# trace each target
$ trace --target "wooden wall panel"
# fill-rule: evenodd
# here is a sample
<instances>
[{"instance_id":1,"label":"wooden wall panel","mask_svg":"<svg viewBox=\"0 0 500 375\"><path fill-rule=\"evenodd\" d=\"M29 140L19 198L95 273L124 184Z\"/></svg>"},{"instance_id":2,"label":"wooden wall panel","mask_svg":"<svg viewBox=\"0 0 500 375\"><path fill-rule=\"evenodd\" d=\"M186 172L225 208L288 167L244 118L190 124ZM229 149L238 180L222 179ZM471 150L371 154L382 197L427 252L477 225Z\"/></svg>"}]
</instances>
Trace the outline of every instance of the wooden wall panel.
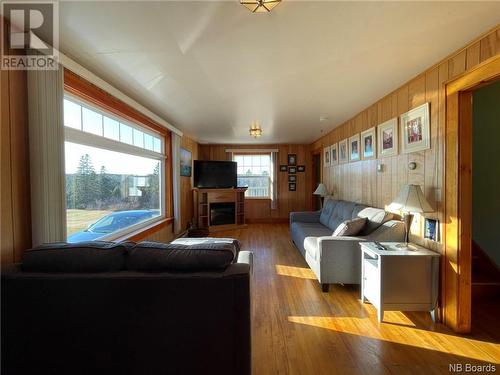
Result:
<instances>
[{"instance_id":1,"label":"wooden wall panel","mask_svg":"<svg viewBox=\"0 0 500 375\"><path fill-rule=\"evenodd\" d=\"M27 99L27 76L25 71L9 71L1 70L0 75L0 116L1 126L0 149L1 186L0 191L1 202L0 211L1 218L0 233L0 263L5 264L20 261L23 251L31 246L30 193L28 128ZM1 27L4 27L3 18L0 17L2 23Z\"/></svg>"},{"instance_id":2,"label":"wooden wall panel","mask_svg":"<svg viewBox=\"0 0 500 375\"><path fill-rule=\"evenodd\" d=\"M419 184L435 211L425 216L440 219L442 234L444 218L443 208L445 196L443 180L444 167L445 107L445 82L472 69L482 62L500 53L500 26L424 72L359 113L349 120L325 134L311 145L311 149L318 149L342 140L370 127L384 122L426 102L430 103L430 125L431 148L425 151L408 154L401 154L401 135L398 156L382 158L372 161L362 161L324 168L322 172L322 180L336 198L382 207L388 205L396 195L402 185L408 183ZM411 241L442 252L442 243L423 240L423 219L417 216L411 228ZM417 168L411 171L407 167L410 161L417 162ZM376 172L377 164L382 164L383 172Z\"/></svg>"},{"instance_id":3,"label":"wooden wall panel","mask_svg":"<svg viewBox=\"0 0 500 375\"><path fill-rule=\"evenodd\" d=\"M181 229L184 230L187 228L189 222L193 222L194 213L193 192L192 190L193 186L193 176L189 177L180 177L181 181L180 193L181 197ZM181 137L181 147L191 152L193 161L199 159L199 150L198 143L186 136Z\"/></svg>"},{"instance_id":4,"label":"wooden wall panel","mask_svg":"<svg viewBox=\"0 0 500 375\"><path fill-rule=\"evenodd\" d=\"M257 150L264 148L278 149L278 156L279 164L283 165L287 164L287 158L288 154L297 154L297 165L305 165L306 171L302 173L297 173L297 191L292 192L288 190L288 173L278 171L278 205L277 209L271 209L270 199L250 199L246 200L246 218L248 222L267 222L284 221L288 220L289 213L295 211L303 211L312 209L312 150L311 145L299 145L293 144L285 145L281 144L265 145L238 145L230 144L226 145L216 144L204 145L206 144L199 144L199 154L200 160L226 160L231 156L224 151L228 148L235 149L239 148L246 149L252 148Z\"/></svg>"}]
</instances>

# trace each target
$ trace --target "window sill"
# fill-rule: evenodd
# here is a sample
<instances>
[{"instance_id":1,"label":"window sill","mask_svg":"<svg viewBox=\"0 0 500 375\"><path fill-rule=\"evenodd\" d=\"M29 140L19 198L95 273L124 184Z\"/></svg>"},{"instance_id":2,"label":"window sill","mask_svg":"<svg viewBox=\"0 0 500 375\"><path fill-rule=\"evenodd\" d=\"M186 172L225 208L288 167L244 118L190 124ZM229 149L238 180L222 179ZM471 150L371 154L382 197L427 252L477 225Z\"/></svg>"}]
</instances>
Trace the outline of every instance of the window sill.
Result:
<instances>
[{"instance_id":1,"label":"window sill","mask_svg":"<svg viewBox=\"0 0 500 375\"><path fill-rule=\"evenodd\" d=\"M168 218L164 218L145 226L112 240L112 241L116 242L125 241L139 241L144 239L150 235L156 232L174 222L174 218L170 217Z\"/></svg>"},{"instance_id":2,"label":"window sill","mask_svg":"<svg viewBox=\"0 0 500 375\"><path fill-rule=\"evenodd\" d=\"M245 200L265 200L269 201L272 199L268 197L245 197Z\"/></svg>"}]
</instances>

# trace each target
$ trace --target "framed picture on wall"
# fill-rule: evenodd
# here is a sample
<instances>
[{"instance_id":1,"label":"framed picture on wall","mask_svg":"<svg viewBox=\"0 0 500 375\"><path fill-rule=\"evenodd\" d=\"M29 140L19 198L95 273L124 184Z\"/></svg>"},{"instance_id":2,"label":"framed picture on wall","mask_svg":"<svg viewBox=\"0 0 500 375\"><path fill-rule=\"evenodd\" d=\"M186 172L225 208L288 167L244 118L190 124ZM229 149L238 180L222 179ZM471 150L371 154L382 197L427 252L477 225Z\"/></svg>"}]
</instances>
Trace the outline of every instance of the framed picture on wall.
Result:
<instances>
[{"instance_id":1,"label":"framed picture on wall","mask_svg":"<svg viewBox=\"0 0 500 375\"><path fill-rule=\"evenodd\" d=\"M296 183L289 183L289 191L296 191Z\"/></svg>"},{"instance_id":2,"label":"framed picture on wall","mask_svg":"<svg viewBox=\"0 0 500 375\"><path fill-rule=\"evenodd\" d=\"M180 176L187 177L191 177L192 171L192 154L190 151L183 148L180 148Z\"/></svg>"},{"instance_id":3,"label":"framed picture on wall","mask_svg":"<svg viewBox=\"0 0 500 375\"><path fill-rule=\"evenodd\" d=\"M361 133L361 156L363 160L375 159L376 155L376 144L375 140L376 134L375 127L373 127L367 130L366 130Z\"/></svg>"},{"instance_id":4,"label":"framed picture on wall","mask_svg":"<svg viewBox=\"0 0 500 375\"><path fill-rule=\"evenodd\" d=\"M297 172L305 172L305 167L304 165L301 165L297 166Z\"/></svg>"},{"instance_id":5,"label":"framed picture on wall","mask_svg":"<svg viewBox=\"0 0 500 375\"><path fill-rule=\"evenodd\" d=\"M323 158L324 162L323 166L325 167L329 167L330 165L330 147L325 147L323 150Z\"/></svg>"},{"instance_id":6,"label":"framed picture on wall","mask_svg":"<svg viewBox=\"0 0 500 375\"><path fill-rule=\"evenodd\" d=\"M331 145L330 148L330 166L337 165L339 161L338 156L338 147L336 142L335 144Z\"/></svg>"},{"instance_id":7,"label":"framed picture on wall","mask_svg":"<svg viewBox=\"0 0 500 375\"><path fill-rule=\"evenodd\" d=\"M288 178L288 182L291 182L296 183L297 181L297 175L289 175Z\"/></svg>"},{"instance_id":8,"label":"framed picture on wall","mask_svg":"<svg viewBox=\"0 0 500 375\"><path fill-rule=\"evenodd\" d=\"M424 231L424 238L434 241L439 241L439 221L435 219L425 218Z\"/></svg>"},{"instance_id":9,"label":"framed picture on wall","mask_svg":"<svg viewBox=\"0 0 500 375\"><path fill-rule=\"evenodd\" d=\"M398 134L398 120L396 117L381 124L377 126L378 154L379 157L383 157L394 156L398 154L398 145L399 141Z\"/></svg>"},{"instance_id":10,"label":"framed picture on wall","mask_svg":"<svg viewBox=\"0 0 500 375\"><path fill-rule=\"evenodd\" d=\"M288 170L288 166L286 165L280 165L280 172L287 172Z\"/></svg>"},{"instance_id":11,"label":"framed picture on wall","mask_svg":"<svg viewBox=\"0 0 500 375\"><path fill-rule=\"evenodd\" d=\"M338 143L339 161L339 163L347 163L348 161L348 141L346 138Z\"/></svg>"},{"instance_id":12,"label":"framed picture on wall","mask_svg":"<svg viewBox=\"0 0 500 375\"><path fill-rule=\"evenodd\" d=\"M349 138L349 161L353 162L355 161L359 161L360 159L360 135L359 133Z\"/></svg>"},{"instance_id":13,"label":"framed picture on wall","mask_svg":"<svg viewBox=\"0 0 500 375\"><path fill-rule=\"evenodd\" d=\"M297 172L297 167L293 166L289 166L291 167L288 167L288 173L291 174L296 174Z\"/></svg>"},{"instance_id":14,"label":"framed picture on wall","mask_svg":"<svg viewBox=\"0 0 500 375\"><path fill-rule=\"evenodd\" d=\"M402 136L402 149L403 153L408 153L426 150L430 148L430 126L429 107L429 103L428 102L401 115L400 127Z\"/></svg>"},{"instance_id":15,"label":"framed picture on wall","mask_svg":"<svg viewBox=\"0 0 500 375\"><path fill-rule=\"evenodd\" d=\"M297 163L297 155L295 154L288 154L288 165L291 166L295 166Z\"/></svg>"}]
</instances>

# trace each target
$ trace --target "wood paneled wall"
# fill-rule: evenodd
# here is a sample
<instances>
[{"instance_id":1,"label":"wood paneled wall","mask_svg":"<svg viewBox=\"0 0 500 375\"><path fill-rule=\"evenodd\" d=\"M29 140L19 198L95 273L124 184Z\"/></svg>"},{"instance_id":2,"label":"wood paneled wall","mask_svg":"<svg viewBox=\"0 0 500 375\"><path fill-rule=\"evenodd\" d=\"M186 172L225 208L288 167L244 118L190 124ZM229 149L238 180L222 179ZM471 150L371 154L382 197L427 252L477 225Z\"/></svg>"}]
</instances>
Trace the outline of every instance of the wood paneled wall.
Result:
<instances>
[{"instance_id":1,"label":"wood paneled wall","mask_svg":"<svg viewBox=\"0 0 500 375\"><path fill-rule=\"evenodd\" d=\"M181 228L183 232L187 227L189 222L192 222L194 215L193 190L192 192L193 184L193 175L190 177L181 177L181 185L180 192L181 198ZM198 155L199 151L198 143L186 136L181 137L181 147L187 150L191 151L193 161L198 159Z\"/></svg>"},{"instance_id":2,"label":"wood paneled wall","mask_svg":"<svg viewBox=\"0 0 500 375\"><path fill-rule=\"evenodd\" d=\"M269 199L246 199L246 216L247 222L264 222L287 221L290 212L311 210L312 204L312 158L309 145L294 145L274 144L272 145L200 145L199 160L227 160L231 155L225 151L227 148L234 149L240 148L245 149L255 148L256 150L264 148L278 149L279 161L279 165L287 165L287 154L297 154L297 165L305 165L306 171L297 174L297 191L288 191L288 173L278 171L278 205L277 209L271 209L271 203Z\"/></svg>"},{"instance_id":3,"label":"wood paneled wall","mask_svg":"<svg viewBox=\"0 0 500 375\"><path fill-rule=\"evenodd\" d=\"M28 128L27 97L27 77L25 71L9 71L1 70L0 75L1 99L0 110L1 132L0 140L1 154L1 186L0 190L1 204L0 210L1 222L0 237L1 263L6 264L19 261L24 250L31 247L31 221L30 192Z\"/></svg>"},{"instance_id":4,"label":"wood paneled wall","mask_svg":"<svg viewBox=\"0 0 500 375\"><path fill-rule=\"evenodd\" d=\"M445 82L458 76L500 52L500 26L499 26L424 72L364 110L351 119L335 128L312 145L312 149L320 149L384 122L426 102L430 102L430 118L431 148L425 151L405 154L400 153L396 156L343 164L322 169L322 180L336 198L382 207L388 205L396 195L401 186L407 183L417 184L421 186L428 200L436 211L425 216L438 218L443 223L444 219L443 210L444 188L443 180L444 166ZM411 240L435 250L442 251L441 243L435 243L423 239L423 218L416 217L412 227ZM415 162L418 167L412 171L408 169L408 162ZM377 172L377 164L383 164L383 172Z\"/></svg>"}]
</instances>

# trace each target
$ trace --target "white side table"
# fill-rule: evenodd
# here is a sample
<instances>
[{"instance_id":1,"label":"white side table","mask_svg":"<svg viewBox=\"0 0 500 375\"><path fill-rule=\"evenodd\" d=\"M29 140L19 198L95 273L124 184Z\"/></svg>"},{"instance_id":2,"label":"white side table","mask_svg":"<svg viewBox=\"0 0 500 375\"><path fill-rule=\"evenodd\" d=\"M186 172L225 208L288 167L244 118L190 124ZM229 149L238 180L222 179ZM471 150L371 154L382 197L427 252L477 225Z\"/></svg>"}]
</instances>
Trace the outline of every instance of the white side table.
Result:
<instances>
[{"instance_id":1,"label":"white side table","mask_svg":"<svg viewBox=\"0 0 500 375\"><path fill-rule=\"evenodd\" d=\"M374 242L360 242L362 254L361 261L362 276L361 285L361 298L363 302L369 301L377 308L378 312L377 316L380 323L383 319L384 311L429 311L434 322L436 318L435 314L437 305L439 279L439 260L440 254L410 243L407 249L395 247L400 243L392 242L384 242L380 244L387 249L379 249Z\"/></svg>"}]
</instances>

